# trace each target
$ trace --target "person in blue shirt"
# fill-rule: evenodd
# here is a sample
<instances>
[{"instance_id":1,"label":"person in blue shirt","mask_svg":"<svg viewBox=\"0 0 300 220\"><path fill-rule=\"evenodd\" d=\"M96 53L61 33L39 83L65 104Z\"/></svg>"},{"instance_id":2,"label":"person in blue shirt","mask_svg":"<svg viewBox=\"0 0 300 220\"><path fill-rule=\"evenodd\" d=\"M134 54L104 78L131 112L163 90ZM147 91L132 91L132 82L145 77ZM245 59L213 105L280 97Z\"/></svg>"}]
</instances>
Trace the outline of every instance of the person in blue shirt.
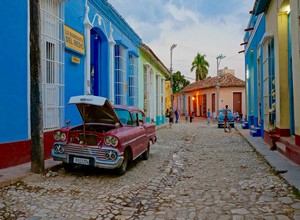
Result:
<instances>
[{"instance_id":1,"label":"person in blue shirt","mask_svg":"<svg viewBox=\"0 0 300 220\"><path fill-rule=\"evenodd\" d=\"M208 109L207 114L207 123L210 127L210 122L211 114L210 109Z\"/></svg>"},{"instance_id":2,"label":"person in blue shirt","mask_svg":"<svg viewBox=\"0 0 300 220\"><path fill-rule=\"evenodd\" d=\"M177 108L174 113L175 115L175 119L176 119L175 123L178 123L179 116L179 112Z\"/></svg>"}]
</instances>

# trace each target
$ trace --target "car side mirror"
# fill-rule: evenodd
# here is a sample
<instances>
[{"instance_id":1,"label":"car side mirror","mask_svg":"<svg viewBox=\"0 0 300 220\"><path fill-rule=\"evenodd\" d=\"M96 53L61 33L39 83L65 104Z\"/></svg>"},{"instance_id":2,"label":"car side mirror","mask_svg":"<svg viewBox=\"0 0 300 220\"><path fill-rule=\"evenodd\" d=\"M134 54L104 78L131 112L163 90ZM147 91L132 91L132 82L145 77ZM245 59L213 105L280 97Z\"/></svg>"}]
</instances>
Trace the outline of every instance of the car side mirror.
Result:
<instances>
[{"instance_id":1,"label":"car side mirror","mask_svg":"<svg viewBox=\"0 0 300 220\"><path fill-rule=\"evenodd\" d=\"M70 125L71 121L70 120L66 120L66 126L68 127Z\"/></svg>"}]
</instances>

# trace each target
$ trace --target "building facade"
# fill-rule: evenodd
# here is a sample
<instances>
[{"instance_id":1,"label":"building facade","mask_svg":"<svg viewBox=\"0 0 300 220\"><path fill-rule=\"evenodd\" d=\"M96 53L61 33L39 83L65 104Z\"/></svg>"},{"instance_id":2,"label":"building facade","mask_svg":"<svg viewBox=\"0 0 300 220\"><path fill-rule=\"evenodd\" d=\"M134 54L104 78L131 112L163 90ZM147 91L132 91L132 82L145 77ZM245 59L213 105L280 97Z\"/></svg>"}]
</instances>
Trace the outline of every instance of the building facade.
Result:
<instances>
[{"instance_id":1,"label":"building facade","mask_svg":"<svg viewBox=\"0 0 300 220\"><path fill-rule=\"evenodd\" d=\"M139 97L140 108L144 110L148 121L155 121L156 124L159 125L165 122L165 97L169 94L165 94L165 81L166 77L170 75L169 71L161 61L155 54L146 44L142 44L139 48L140 59L139 60L139 67L142 71L142 75L139 79L139 87L141 91Z\"/></svg>"},{"instance_id":2,"label":"building facade","mask_svg":"<svg viewBox=\"0 0 300 220\"><path fill-rule=\"evenodd\" d=\"M183 115L186 111L189 115L194 111L195 116L202 117L206 117L207 110L210 109L211 112L217 112L217 103L219 100L219 108L224 109L226 104L233 112L238 112L242 118L245 113L245 83L243 80L239 79L232 74L228 73L223 73L218 77L209 77L203 80L192 83L185 87L181 92L174 94L174 107L177 108Z\"/></svg>"},{"instance_id":3,"label":"building facade","mask_svg":"<svg viewBox=\"0 0 300 220\"><path fill-rule=\"evenodd\" d=\"M263 136L264 124L264 94L263 90L264 86L265 78L262 73L261 66L263 62L261 54L262 56L263 49L260 45L265 39L265 16L262 14L258 16L252 14L250 19L242 45L245 45L245 71L246 93L247 94L246 99L246 111L248 126L251 130L251 135L256 136Z\"/></svg>"},{"instance_id":4,"label":"building facade","mask_svg":"<svg viewBox=\"0 0 300 220\"><path fill-rule=\"evenodd\" d=\"M42 103L45 158L49 158L52 145L52 131L65 125L68 120L72 126L82 122L75 106L68 106L69 98L75 95L90 94L108 98L111 103L135 106L143 106L144 102L140 96L145 87L139 87L144 78L144 68L140 68L140 60L139 48L142 43L141 39L115 9L105 0L84 0L78 1L40 0L40 33L41 79L40 86ZM6 58L0 60L2 76L5 82L0 89L0 95L6 106L0 108L1 121L5 124L0 130L0 169L6 167L30 161L31 137L31 119L35 116L30 113L31 104L30 99L31 80L30 75L30 0L22 0L18 1L5 1L1 4L5 9L0 16L0 25L7 28L0 43L1 51ZM157 94L160 99L163 94L163 77L159 77L155 68L154 79L161 92ZM150 112L149 118L162 117L162 107L154 107L154 111ZM11 17L15 12L18 16ZM18 35L13 34L17 29Z\"/></svg>"},{"instance_id":5,"label":"building facade","mask_svg":"<svg viewBox=\"0 0 300 220\"><path fill-rule=\"evenodd\" d=\"M245 52L246 73L252 74L260 80L254 80L249 83L249 91L247 94L248 99L251 98L249 94L259 88L260 94L257 99L249 103L249 108L258 109L258 122L261 122L263 131L261 136L269 143L275 136L278 143L277 149L300 164L300 155L299 151L300 141L300 118L296 110L300 108L300 100L296 98L300 93L300 88L296 85L300 78L299 53L299 16L300 12L299 7L300 1L278 0L271 1L267 0L256 0L254 5L252 17L260 18L264 16L265 30L263 34L259 31L251 30L249 39L262 38L256 45L247 44ZM253 59L248 59L253 49ZM254 67L252 73L250 67Z\"/></svg>"}]
</instances>

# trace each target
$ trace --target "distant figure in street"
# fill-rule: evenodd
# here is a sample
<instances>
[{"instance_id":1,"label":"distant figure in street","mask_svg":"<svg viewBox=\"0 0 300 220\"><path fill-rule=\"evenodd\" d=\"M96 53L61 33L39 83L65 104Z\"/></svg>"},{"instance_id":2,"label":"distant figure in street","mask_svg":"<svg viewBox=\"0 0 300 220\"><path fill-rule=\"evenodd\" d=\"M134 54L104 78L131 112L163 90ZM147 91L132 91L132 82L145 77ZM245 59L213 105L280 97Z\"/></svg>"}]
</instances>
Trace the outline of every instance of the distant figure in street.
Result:
<instances>
[{"instance_id":1,"label":"distant figure in street","mask_svg":"<svg viewBox=\"0 0 300 220\"><path fill-rule=\"evenodd\" d=\"M212 115L213 123L216 121L217 117L217 116L216 112L213 112Z\"/></svg>"},{"instance_id":2,"label":"distant figure in street","mask_svg":"<svg viewBox=\"0 0 300 220\"><path fill-rule=\"evenodd\" d=\"M190 115L190 123L192 123L194 118L194 110Z\"/></svg>"},{"instance_id":3,"label":"distant figure in street","mask_svg":"<svg viewBox=\"0 0 300 220\"><path fill-rule=\"evenodd\" d=\"M210 109L208 109L207 114L207 123L210 127L210 118L211 116Z\"/></svg>"},{"instance_id":4,"label":"distant figure in street","mask_svg":"<svg viewBox=\"0 0 300 220\"><path fill-rule=\"evenodd\" d=\"M175 123L178 123L179 115L179 110L177 108L174 113L175 115L175 119L176 119Z\"/></svg>"},{"instance_id":5,"label":"distant figure in street","mask_svg":"<svg viewBox=\"0 0 300 220\"><path fill-rule=\"evenodd\" d=\"M188 113L186 109L185 112L185 121L188 122Z\"/></svg>"},{"instance_id":6,"label":"distant figure in street","mask_svg":"<svg viewBox=\"0 0 300 220\"><path fill-rule=\"evenodd\" d=\"M172 128L172 125L174 121L174 112L172 108L170 108L169 115L169 128Z\"/></svg>"},{"instance_id":7,"label":"distant figure in street","mask_svg":"<svg viewBox=\"0 0 300 220\"><path fill-rule=\"evenodd\" d=\"M167 123L168 119L166 118L169 118L169 109L167 107L165 114L165 118Z\"/></svg>"},{"instance_id":8,"label":"distant figure in street","mask_svg":"<svg viewBox=\"0 0 300 220\"><path fill-rule=\"evenodd\" d=\"M226 128L227 130L228 128L230 133L231 129L231 128L227 126L231 126L228 124L228 105L226 105L224 111L224 132L227 132Z\"/></svg>"}]
</instances>

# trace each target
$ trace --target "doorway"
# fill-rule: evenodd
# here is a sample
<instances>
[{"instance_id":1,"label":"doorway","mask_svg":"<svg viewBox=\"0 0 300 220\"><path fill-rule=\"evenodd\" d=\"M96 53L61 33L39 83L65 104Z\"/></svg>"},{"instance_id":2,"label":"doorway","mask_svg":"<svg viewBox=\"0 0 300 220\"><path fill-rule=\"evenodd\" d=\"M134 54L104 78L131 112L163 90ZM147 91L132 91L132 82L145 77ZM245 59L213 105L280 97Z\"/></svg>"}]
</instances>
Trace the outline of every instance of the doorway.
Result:
<instances>
[{"instance_id":1,"label":"doorway","mask_svg":"<svg viewBox=\"0 0 300 220\"><path fill-rule=\"evenodd\" d=\"M234 92L233 95L233 107L232 111L234 112L238 112L241 116L242 110L242 93L240 92Z\"/></svg>"}]
</instances>

